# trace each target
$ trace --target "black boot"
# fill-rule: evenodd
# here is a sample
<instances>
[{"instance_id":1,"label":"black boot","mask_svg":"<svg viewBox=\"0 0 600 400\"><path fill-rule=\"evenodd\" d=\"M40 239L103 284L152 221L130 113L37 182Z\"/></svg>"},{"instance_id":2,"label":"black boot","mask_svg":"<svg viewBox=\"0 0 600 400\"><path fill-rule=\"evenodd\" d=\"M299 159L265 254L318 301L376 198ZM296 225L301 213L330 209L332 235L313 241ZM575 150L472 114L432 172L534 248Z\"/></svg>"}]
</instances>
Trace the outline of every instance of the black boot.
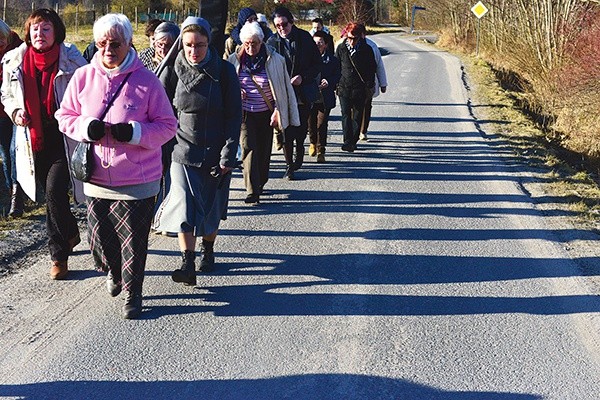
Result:
<instances>
[{"instance_id":1,"label":"black boot","mask_svg":"<svg viewBox=\"0 0 600 400\"><path fill-rule=\"evenodd\" d=\"M303 164L304 156L305 149L303 145L298 145L297 147L296 145L296 150L295 159L293 165L295 171L300 169L301 168Z\"/></svg>"},{"instance_id":2,"label":"black boot","mask_svg":"<svg viewBox=\"0 0 600 400\"><path fill-rule=\"evenodd\" d=\"M207 272L211 272L214 270L215 266L214 249L213 251L214 242L207 241L203 239L202 242L202 256L200 264L200 271L207 273Z\"/></svg>"},{"instance_id":3,"label":"black boot","mask_svg":"<svg viewBox=\"0 0 600 400\"><path fill-rule=\"evenodd\" d=\"M141 292L133 291L127 291L127 297L125 305L123 306L122 313L123 318L128 319L135 319L141 315L142 309L142 296Z\"/></svg>"},{"instance_id":4,"label":"black boot","mask_svg":"<svg viewBox=\"0 0 600 400\"><path fill-rule=\"evenodd\" d=\"M20 217L23 215L24 207L24 193L18 183L13 184L11 197L11 205L8 216L12 217Z\"/></svg>"},{"instance_id":5,"label":"black boot","mask_svg":"<svg viewBox=\"0 0 600 400\"><path fill-rule=\"evenodd\" d=\"M107 276L106 284L107 290L111 297L115 297L120 294L120 293L122 289L122 285L120 279L115 279L114 275L113 277L112 271L109 270Z\"/></svg>"},{"instance_id":6,"label":"black boot","mask_svg":"<svg viewBox=\"0 0 600 400\"><path fill-rule=\"evenodd\" d=\"M172 272L172 277L173 281L183 283L189 286L196 286L195 256L195 252L191 250L185 250L182 254L182 264L181 268L176 270Z\"/></svg>"}]
</instances>

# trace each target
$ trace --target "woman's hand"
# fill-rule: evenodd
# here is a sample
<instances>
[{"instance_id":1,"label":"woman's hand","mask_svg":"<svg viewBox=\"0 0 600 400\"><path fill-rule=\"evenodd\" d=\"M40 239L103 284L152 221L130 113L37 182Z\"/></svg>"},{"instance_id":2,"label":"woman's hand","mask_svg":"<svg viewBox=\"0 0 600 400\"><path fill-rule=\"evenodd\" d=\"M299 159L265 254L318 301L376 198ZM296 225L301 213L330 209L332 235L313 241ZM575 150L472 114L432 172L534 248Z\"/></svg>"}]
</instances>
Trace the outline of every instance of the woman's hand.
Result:
<instances>
[{"instance_id":1,"label":"woman's hand","mask_svg":"<svg viewBox=\"0 0 600 400\"><path fill-rule=\"evenodd\" d=\"M221 173L221 175L225 175L230 172L233 171L233 168L222 165L220 165Z\"/></svg>"},{"instance_id":2,"label":"woman's hand","mask_svg":"<svg viewBox=\"0 0 600 400\"><path fill-rule=\"evenodd\" d=\"M280 115L278 110L276 109L275 109L272 114L270 120L270 126L275 128L279 127L280 123Z\"/></svg>"},{"instance_id":3,"label":"woman's hand","mask_svg":"<svg viewBox=\"0 0 600 400\"><path fill-rule=\"evenodd\" d=\"M319 85L319 89L323 89L328 87L329 85L328 81L326 79L322 79Z\"/></svg>"},{"instance_id":4,"label":"woman's hand","mask_svg":"<svg viewBox=\"0 0 600 400\"><path fill-rule=\"evenodd\" d=\"M15 112L14 121L17 126L28 126L30 122L30 118L25 110L21 109L19 109Z\"/></svg>"},{"instance_id":5,"label":"woman's hand","mask_svg":"<svg viewBox=\"0 0 600 400\"><path fill-rule=\"evenodd\" d=\"M247 94L245 90L243 89L241 89L241 98L242 100L246 100L247 96Z\"/></svg>"},{"instance_id":6,"label":"woman's hand","mask_svg":"<svg viewBox=\"0 0 600 400\"><path fill-rule=\"evenodd\" d=\"M293 86L297 86L301 85L302 81L302 77L301 75L297 75L291 78L291 83Z\"/></svg>"}]
</instances>

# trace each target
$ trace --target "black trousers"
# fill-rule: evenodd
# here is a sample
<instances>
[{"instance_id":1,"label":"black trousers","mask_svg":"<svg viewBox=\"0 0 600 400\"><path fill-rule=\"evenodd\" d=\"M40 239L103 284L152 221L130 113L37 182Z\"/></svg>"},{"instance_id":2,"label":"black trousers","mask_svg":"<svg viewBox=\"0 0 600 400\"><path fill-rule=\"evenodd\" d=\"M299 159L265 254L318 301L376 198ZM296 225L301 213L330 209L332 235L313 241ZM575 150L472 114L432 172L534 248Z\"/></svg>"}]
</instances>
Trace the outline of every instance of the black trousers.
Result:
<instances>
[{"instance_id":1,"label":"black trousers","mask_svg":"<svg viewBox=\"0 0 600 400\"><path fill-rule=\"evenodd\" d=\"M308 127L308 120L311 108L310 105L301 104L303 105L298 105L300 120L300 126L288 126L285 131L284 154L287 165L293 169L297 170L302 166L304 155L304 143L307 135Z\"/></svg>"},{"instance_id":2,"label":"black trousers","mask_svg":"<svg viewBox=\"0 0 600 400\"><path fill-rule=\"evenodd\" d=\"M243 174L246 191L249 195L260 195L263 187L268 181L273 139L273 129L270 124L271 111L263 112L244 112L244 119L241 128L240 141L242 148Z\"/></svg>"},{"instance_id":3,"label":"black trousers","mask_svg":"<svg viewBox=\"0 0 600 400\"><path fill-rule=\"evenodd\" d=\"M372 97L367 97L365 101L364 112L363 118L361 126L360 133L365 134L367 133L371 117L372 105L373 97L371 96Z\"/></svg>"},{"instance_id":4,"label":"black trousers","mask_svg":"<svg viewBox=\"0 0 600 400\"><path fill-rule=\"evenodd\" d=\"M311 109L308 123L308 127L310 143L316 146L318 153L325 153L325 149L327 144L327 139L329 115L331 110L325 107L323 103L315 103Z\"/></svg>"},{"instance_id":5,"label":"black trousers","mask_svg":"<svg viewBox=\"0 0 600 400\"><path fill-rule=\"evenodd\" d=\"M339 97L341 112L342 128L343 132L344 144L356 146L359 138L360 129L363 121L365 106L365 99L361 98Z\"/></svg>"},{"instance_id":6,"label":"black trousers","mask_svg":"<svg viewBox=\"0 0 600 400\"><path fill-rule=\"evenodd\" d=\"M52 144L49 140L43 150L35 154L35 169L36 179L44 192L46 204L46 226L50 256L53 261L67 261L70 251L69 240L78 235L77 221L71 211L71 206L69 197L70 179L68 164L62 142L54 140Z\"/></svg>"}]
</instances>

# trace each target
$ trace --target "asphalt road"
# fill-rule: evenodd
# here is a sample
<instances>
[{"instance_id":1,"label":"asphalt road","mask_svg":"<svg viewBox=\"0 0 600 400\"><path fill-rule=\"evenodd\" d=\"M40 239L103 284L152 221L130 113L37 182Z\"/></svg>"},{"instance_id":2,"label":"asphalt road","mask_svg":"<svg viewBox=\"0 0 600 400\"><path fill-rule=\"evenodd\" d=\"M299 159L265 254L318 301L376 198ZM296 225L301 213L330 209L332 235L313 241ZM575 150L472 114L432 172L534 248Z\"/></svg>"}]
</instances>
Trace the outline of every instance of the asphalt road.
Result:
<instances>
[{"instance_id":1,"label":"asphalt road","mask_svg":"<svg viewBox=\"0 0 600 400\"><path fill-rule=\"evenodd\" d=\"M281 179L284 169L281 153L274 157L271 177L260 207L245 206L241 177L234 179L228 220L224 222L216 246L218 269L214 274L199 277L197 288L187 288L171 281L169 272L178 266L180 258L176 239L153 235L148 259L143 318L130 322L119 318L123 298L110 299L83 243L70 261L71 280L49 282L47 255L0 280L0 398L59 399L600 399L600 302L520 184L523 174L509 153L493 145L478 132L469 113L458 59L391 33L373 38L388 53L384 58L390 82L388 92L376 99L369 138L354 154L342 153L339 108L334 111L326 165L309 158L292 183Z\"/></svg>"}]
</instances>

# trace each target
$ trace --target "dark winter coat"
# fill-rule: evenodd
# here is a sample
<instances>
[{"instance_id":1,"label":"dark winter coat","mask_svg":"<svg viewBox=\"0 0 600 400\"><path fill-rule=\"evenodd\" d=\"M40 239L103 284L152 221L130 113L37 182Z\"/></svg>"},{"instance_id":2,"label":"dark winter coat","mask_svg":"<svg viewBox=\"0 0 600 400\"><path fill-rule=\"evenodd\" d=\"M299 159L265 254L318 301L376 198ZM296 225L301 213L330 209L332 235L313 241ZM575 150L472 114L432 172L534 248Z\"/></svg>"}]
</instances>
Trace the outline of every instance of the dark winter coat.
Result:
<instances>
[{"instance_id":1,"label":"dark winter coat","mask_svg":"<svg viewBox=\"0 0 600 400\"><path fill-rule=\"evenodd\" d=\"M294 87L297 98L302 104L309 104L317 100L319 95L318 84L320 80L321 66L321 57L317 47L309 32L298 28L294 25L289 36L290 44L290 48L285 44L286 40L277 33L270 37L266 43L272 46L286 59L286 65L291 79L298 74L302 77L302 84Z\"/></svg>"},{"instance_id":2,"label":"dark winter coat","mask_svg":"<svg viewBox=\"0 0 600 400\"><path fill-rule=\"evenodd\" d=\"M328 83L328 87L321 90L324 106L328 109L333 109L336 105L336 99L335 90L341 77L341 69L340 60L332 54L326 51L322 58L323 61L321 79L326 79Z\"/></svg>"},{"instance_id":3,"label":"dark winter coat","mask_svg":"<svg viewBox=\"0 0 600 400\"><path fill-rule=\"evenodd\" d=\"M335 53L341 64L341 77L337 91L338 96L356 99L365 98L368 90L374 90L375 81L376 65L374 54L372 48L362 38L357 45L355 53L351 56L345 40L338 46Z\"/></svg>"}]
</instances>

